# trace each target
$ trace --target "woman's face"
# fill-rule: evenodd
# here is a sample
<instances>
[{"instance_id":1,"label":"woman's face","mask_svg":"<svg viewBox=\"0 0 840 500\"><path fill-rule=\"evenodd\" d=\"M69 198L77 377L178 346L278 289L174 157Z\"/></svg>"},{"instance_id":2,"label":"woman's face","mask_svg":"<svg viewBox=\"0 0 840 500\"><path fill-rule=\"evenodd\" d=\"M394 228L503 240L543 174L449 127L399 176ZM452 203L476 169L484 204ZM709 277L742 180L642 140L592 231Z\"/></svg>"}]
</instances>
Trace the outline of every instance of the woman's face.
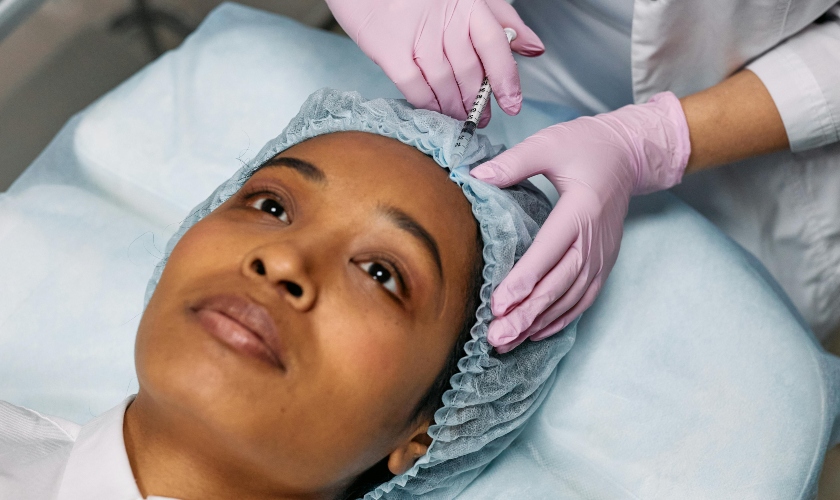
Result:
<instances>
[{"instance_id":1,"label":"woman's face","mask_svg":"<svg viewBox=\"0 0 840 500\"><path fill-rule=\"evenodd\" d=\"M398 141L367 133L347 132L314 138L282 152L254 175L237 194L189 230L174 249L141 322L136 344L136 362L141 390L135 404L143 402L173 424L186 423L183 433L203 436L213 458L275 482L278 490L331 493L346 487L353 478L413 438L424 423L410 421L413 409L442 369L462 325L470 272L476 255L477 226L461 190L432 159Z\"/></svg>"}]
</instances>

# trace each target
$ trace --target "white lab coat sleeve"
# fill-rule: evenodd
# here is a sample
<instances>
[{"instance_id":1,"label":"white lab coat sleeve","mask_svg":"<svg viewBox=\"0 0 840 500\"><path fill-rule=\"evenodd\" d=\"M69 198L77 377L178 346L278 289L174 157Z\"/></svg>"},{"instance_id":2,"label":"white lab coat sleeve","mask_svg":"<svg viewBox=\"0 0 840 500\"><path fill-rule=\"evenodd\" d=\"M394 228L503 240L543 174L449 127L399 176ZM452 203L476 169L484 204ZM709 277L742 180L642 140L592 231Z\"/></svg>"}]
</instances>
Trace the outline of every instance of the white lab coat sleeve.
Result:
<instances>
[{"instance_id":1,"label":"white lab coat sleeve","mask_svg":"<svg viewBox=\"0 0 840 500\"><path fill-rule=\"evenodd\" d=\"M782 118L792 151L799 152L840 141L840 3L827 13L825 22L812 24L772 49L751 63L746 67L760 78L773 98Z\"/></svg>"}]
</instances>

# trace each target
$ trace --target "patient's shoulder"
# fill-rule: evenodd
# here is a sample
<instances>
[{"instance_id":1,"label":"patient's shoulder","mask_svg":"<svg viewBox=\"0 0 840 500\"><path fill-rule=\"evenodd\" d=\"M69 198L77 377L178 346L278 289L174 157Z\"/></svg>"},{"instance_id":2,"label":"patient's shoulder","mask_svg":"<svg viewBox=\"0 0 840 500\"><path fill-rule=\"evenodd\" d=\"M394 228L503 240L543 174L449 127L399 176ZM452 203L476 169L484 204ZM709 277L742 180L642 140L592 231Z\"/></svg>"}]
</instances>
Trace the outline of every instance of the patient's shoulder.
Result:
<instances>
[{"instance_id":1,"label":"patient's shoulder","mask_svg":"<svg viewBox=\"0 0 840 500\"><path fill-rule=\"evenodd\" d=\"M39 441L37 442L73 443L78 435L81 426L61 418L44 415L34 410L18 406L4 401L0 401L0 448L9 449L4 446L12 446L19 443Z\"/></svg>"},{"instance_id":2,"label":"patient's shoulder","mask_svg":"<svg viewBox=\"0 0 840 500\"><path fill-rule=\"evenodd\" d=\"M48 498L57 484L56 480L60 478L81 426L65 420L43 415L36 411L14 405L0 400L0 498Z\"/></svg>"}]
</instances>

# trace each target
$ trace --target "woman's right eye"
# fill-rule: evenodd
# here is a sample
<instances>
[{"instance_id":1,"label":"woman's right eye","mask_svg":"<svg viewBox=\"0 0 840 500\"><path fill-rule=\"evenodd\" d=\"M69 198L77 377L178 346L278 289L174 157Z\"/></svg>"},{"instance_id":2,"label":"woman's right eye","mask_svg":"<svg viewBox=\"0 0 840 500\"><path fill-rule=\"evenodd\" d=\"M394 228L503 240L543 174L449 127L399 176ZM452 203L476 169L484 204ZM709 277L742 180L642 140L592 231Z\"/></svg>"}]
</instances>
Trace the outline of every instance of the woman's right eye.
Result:
<instances>
[{"instance_id":1,"label":"woman's right eye","mask_svg":"<svg viewBox=\"0 0 840 500\"><path fill-rule=\"evenodd\" d=\"M249 206L274 216L283 222L289 223L289 219L288 214L284 207L275 199L268 197L259 197L249 203Z\"/></svg>"}]
</instances>

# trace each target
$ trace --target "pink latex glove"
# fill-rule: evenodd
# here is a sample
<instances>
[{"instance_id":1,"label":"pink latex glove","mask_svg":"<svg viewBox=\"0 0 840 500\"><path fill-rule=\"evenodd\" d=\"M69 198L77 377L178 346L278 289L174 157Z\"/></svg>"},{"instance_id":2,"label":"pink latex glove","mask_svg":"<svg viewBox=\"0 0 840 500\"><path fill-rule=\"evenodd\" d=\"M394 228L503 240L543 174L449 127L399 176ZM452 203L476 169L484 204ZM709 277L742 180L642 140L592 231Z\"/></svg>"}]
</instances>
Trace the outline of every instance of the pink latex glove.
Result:
<instances>
[{"instance_id":1,"label":"pink latex glove","mask_svg":"<svg viewBox=\"0 0 840 500\"><path fill-rule=\"evenodd\" d=\"M539 341L561 330L592 304L617 259L626 214L631 196L666 189L680 182L690 154L689 130L680 102L674 94L666 92L655 95L647 104L626 106L610 113L580 118L546 128L490 161L472 170L473 176L499 187L505 187L537 174L545 174L560 194L560 199L528 250L492 295L491 308L496 318L489 327L488 341L504 354L528 338Z\"/></svg>"},{"instance_id":2,"label":"pink latex glove","mask_svg":"<svg viewBox=\"0 0 840 500\"><path fill-rule=\"evenodd\" d=\"M508 115L519 113L522 98L518 71L511 50L526 56L537 56L544 52L543 44L533 31L525 25L512 6L502 0L326 0L333 14L344 30L374 62L379 65L412 105L446 114L460 120L466 119L486 72L498 104ZM507 26L517 31L517 38L509 45L503 30ZM485 126L490 117L488 106L478 126Z\"/></svg>"}]
</instances>

